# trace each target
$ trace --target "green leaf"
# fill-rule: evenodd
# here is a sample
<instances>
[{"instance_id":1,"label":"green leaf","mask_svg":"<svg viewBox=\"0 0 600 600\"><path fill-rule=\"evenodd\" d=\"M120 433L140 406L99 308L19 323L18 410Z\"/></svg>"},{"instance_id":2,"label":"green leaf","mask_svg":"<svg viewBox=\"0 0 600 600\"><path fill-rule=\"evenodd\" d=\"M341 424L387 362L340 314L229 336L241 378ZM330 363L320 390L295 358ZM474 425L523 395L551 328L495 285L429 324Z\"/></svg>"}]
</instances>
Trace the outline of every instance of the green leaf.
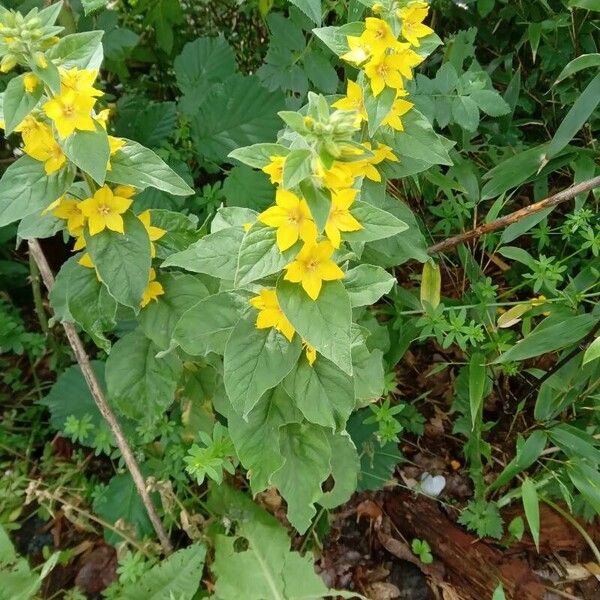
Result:
<instances>
[{"instance_id":1,"label":"green leaf","mask_svg":"<svg viewBox=\"0 0 600 600\"><path fill-rule=\"evenodd\" d=\"M349 295L352 307L367 306L374 304L384 295L390 292L396 281L394 277L382 268L377 266L366 264L361 264L348 271L344 280L344 284Z\"/></svg>"},{"instance_id":2,"label":"green leaf","mask_svg":"<svg viewBox=\"0 0 600 600\"><path fill-rule=\"evenodd\" d=\"M537 172L542 165L547 149L547 145L540 145L526 150L510 157L501 162L482 177L488 181L481 190L482 200L494 198L509 190L519 186L531 176Z\"/></svg>"},{"instance_id":3,"label":"green leaf","mask_svg":"<svg viewBox=\"0 0 600 600\"><path fill-rule=\"evenodd\" d=\"M351 324L351 310L350 299L341 281L324 282L320 294L316 301L309 298L300 285L286 281L281 278L277 285L277 295L279 303L284 313L301 337L305 340L321 354L337 365L341 370L350 375L352 374L351 348L350 328Z\"/></svg>"},{"instance_id":4,"label":"green leaf","mask_svg":"<svg viewBox=\"0 0 600 600\"><path fill-rule=\"evenodd\" d=\"M480 119L478 104L469 96L457 96L452 99L452 114L454 121L464 129L471 132L476 132Z\"/></svg>"},{"instance_id":5,"label":"green leaf","mask_svg":"<svg viewBox=\"0 0 600 600\"><path fill-rule=\"evenodd\" d=\"M286 156L290 153L290 149L280 144L270 143L258 143L245 147L237 148L229 153L227 157L237 160L242 163L251 167L260 169L269 164L274 156Z\"/></svg>"},{"instance_id":6,"label":"green leaf","mask_svg":"<svg viewBox=\"0 0 600 600\"><path fill-rule=\"evenodd\" d=\"M84 9L84 13L86 16L102 9L106 8L107 4L108 4L108 0L82 0L82 5Z\"/></svg>"},{"instance_id":7,"label":"green leaf","mask_svg":"<svg viewBox=\"0 0 600 600\"><path fill-rule=\"evenodd\" d=\"M350 212L364 228L359 231L343 232L343 239L351 243L358 242L369 242L387 238L403 232L408 229L408 225L396 217L392 214L364 201L357 200L351 205Z\"/></svg>"},{"instance_id":8,"label":"green leaf","mask_svg":"<svg viewBox=\"0 0 600 600\"><path fill-rule=\"evenodd\" d=\"M163 267L170 266L179 267L192 272L203 273L222 279L234 281L237 272L239 250L245 235L243 228L239 227L230 227L205 236L183 251L171 255L163 262Z\"/></svg>"},{"instance_id":9,"label":"green leaf","mask_svg":"<svg viewBox=\"0 0 600 600\"><path fill-rule=\"evenodd\" d=\"M318 26L321 24L322 12L321 0L289 0L289 2L297 7Z\"/></svg>"},{"instance_id":10,"label":"green leaf","mask_svg":"<svg viewBox=\"0 0 600 600\"><path fill-rule=\"evenodd\" d=\"M195 191L161 159L154 152L131 140L126 140L126 145L111 157L111 170L106 173L106 180L110 182L125 185L130 185L140 189L151 187L179 196L186 196L191 194Z\"/></svg>"},{"instance_id":11,"label":"green leaf","mask_svg":"<svg viewBox=\"0 0 600 600\"><path fill-rule=\"evenodd\" d=\"M510 111L510 107L508 104L496 90L473 90L470 95L470 97L484 113L492 117L499 117L508 114Z\"/></svg>"},{"instance_id":12,"label":"green leaf","mask_svg":"<svg viewBox=\"0 0 600 600\"><path fill-rule=\"evenodd\" d=\"M274 138L282 125L276 113L285 106L282 92L270 92L262 86L256 76L248 76L234 75L227 79L223 85L209 92L206 101L200 105L191 125L192 138L199 154L209 160L222 163L234 149Z\"/></svg>"},{"instance_id":13,"label":"green leaf","mask_svg":"<svg viewBox=\"0 0 600 600\"><path fill-rule=\"evenodd\" d=\"M179 600L192 600L199 588L206 554L206 548L204 544L196 543L184 549L177 551L144 573L143 577L137 581L125 585L119 592L120 600L171 600L175 598Z\"/></svg>"},{"instance_id":14,"label":"green leaf","mask_svg":"<svg viewBox=\"0 0 600 600\"><path fill-rule=\"evenodd\" d=\"M276 230L256 222L244 237L240 246L238 262L235 278L236 287L242 287L250 283L281 271L293 258L297 250L296 245L282 253L276 245Z\"/></svg>"},{"instance_id":15,"label":"green leaf","mask_svg":"<svg viewBox=\"0 0 600 600\"><path fill-rule=\"evenodd\" d=\"M569 7L576 7L581 8L586 10L590 10L600 12L600 0L569 0Z\"/></svg>"},{"instance_id":16,"label":"green leaf","mask_svg":"<svg viewBox=\"0 0 600 600\"><path fill-rule=\"evenodd\" d=\"M568 475L576 489L580 492L586 501L597 513L600 513L600 477L597 466L591 466L580 460L570 464L568 462L566 466Z\"/></svg>"},{"instance_id":17,"label":"green leaf","mask_svg":"<svg viewBox=\"0 0 600 600\"><path fill-rule=\"evenodd\" d=\"M192 244L197 241L200 236L198 229L198 218L194 215L187 215L169 210L159 209L151 209L151 225L168 231L165 235L155 242L156 254L158 258L164 259L176 252L180 252L186 249Z\"/></svg>"},{"instance_id":18,"label":"green leaf","mask_svg":"<svg viewBox=\"0 0 600 600\"><path fill-rule=\"evenodd\" d=\"M574 137L590 117L600 102L600 74L598 74L588 85L584 91L579 96L561 123L547 149L546 156L548 160L555 157Z\"/></svg>"},{"instance_id":19,"label":"green leaf","mask_svg":"<svg viewBox=\"0 0 600 600\"><path fill-rule=\"evenodd\" d=\"M555 85L578 72L589 68L600 67L600 53L582 54L568 63L561 72L554 83Z\"/></svg>"},{"instance_id":20,"label":"green leaf","mask_svg":"<svg viewBox=\"0 0 600 600\"><path fill-rule=\"evenodd\" d=\"M317 28L313 29L313 34L317 36L333 53L340 56L350 50L347 41L347 36L359 36L363 33L365 26L364 22L351 22L338 27L337 26Z\"/></svg>"},{"instance_id":21,"label":"green leaf","mask_svg":"<svg viewBox=\"0 0 600 600\"><path fill-rule=\"evenodd\" d=\"M504 591L503 585L500 581L495 589L491 600L506 600L505 592Z\"/></svg>"},{"instance_id":22,"label":"green leaf","mask_svg":"<svg viewBox=\"0 0 600 600\"><path fill-rule=\"evenodd\" d=\"M482 417L480 413L486 387L487 373L485 363L485 357L479 353L474 353L471 357L469 364L469 396L471 420L473 430L477 422Z\"/></svg>"},{"instance_id":23,"label":"green leaf","mask_svg":"<svg viewBox=\"0 0 600 600\"><path fill-rule=\"evenodd\" d=\"M59 94L61 89L60 75L57 66L51 61L47 61L47 64L45 68L40 67L33 59L30 59L29 64L30 70L49 87L54 94Z\"/></svg>"},{"instance_id":24,"label":"green leaf","mask_svg":"<svg viewBox=\"0 0 600 600\"><path fill-rule=\"evenodd\" d=\"M322 232L326 224L331 208L331 199L330 195L327 191L316 186L312 179L307 179L300 184L300 190L303 197L306 201L317 228L318 232Z\"/></svg>"},{"instance_id":25,"label":"green leaf","mask_svg":"<svg viewBox=\"0 0 600 600\"><path fill-rule=\"evenodd\" d=\"M348 423L348 430L357 449L360 460L360 468L357 491L377 490L381 489L392 481L394 469L403 459L397 443L393 442L382 444L376 439L375 435L378 430L378 425L373 423L364 424L366 417L372 414L367 408L353 414Z\"/></svg>"},{"instance_id":26,"label":"green leaf","mask_svg":"<svg viewBox=\"0 0 600 600\"><path fill-rule=\"evenodd\" d=\"M224 375L225 387L231 403L236 411L246 417L265 392L280 383L294 366L301 352L301 342L296 335L291 343L280 333L273 328L257 329L255 325L255 315L240 319L232 331L225 348L224 359Z\"/></svg>"},{"instance_id":27,"label":"green leaf","mask_svg":"<svg viewBox=\"0 0 600 600\"><path fill-rule=\"evenodd\" d=\"M370 352L365 344L361 343L352 347L354 390L355 396L359 405L363 406L381 397L384 392L384 376L383 353L380 349L376 349Z\"/></svg>"},{"instance_id":28,"label":"green leaf","mask_svg":"<svg viewBox=\"0 0 600 600\"><path fill-rule=\"evenodd\" d=\"M588 334L594 326L597 319L590 313L566 318L556 324L545 326L543 322L527 336L493 362L498 363L520 361L547 353L556 351L576 343Z\"/></svg>"},{"instance_id":29,"label":"green leaf","mask_svg":"<svg viewBox=\"0 0 600 600\"><path fill-rule=\"evenodd\" d=\"M266 599L307 600L336 595L333 591L329 593L323 581L315 572L312 557L307 554L304 558L297 553L290 551L290 539L286 530L270 515L253 504L248 504L239 498L241 494L228 488L220 488L231 496L236 493L235 500L228 509L227 518L236 521L235 537L217 535L215 545L215 559L212 565L212 570L216 578L215 596L222 600L262 600ZM239 541L245 541L246 548L240 551Z\"/></svg>"},{"instance_id":30,"label":"green leaf","mask_svg":"<svg viewBox=\"0 0 600 600\"><path fill-rule=\"evenodd\" d=\"M202 299L184 313L176 324L172 339L186 352L191 355L200 356L213 352L220 354L224 354L226 343L233 328L245 312L249 310L248 297L240 293L231 291L225 291Z\"/></svg>"},{"instance_id":31,"label":"green leaf","mask_svg":"<svg viewBox=\"0 0 600 600\"><path fill-rule=\"evenodd\" d=\"M330 467L331 448L324 430L318 426L307 423L283 425L280 429L280 449L285 462L283 466L273 475L272 481L286 501L288 506L288 518L291 524L302 534L307 530L316 511L314 505L322 495L322 485L329 475Z\"/></svg>"},{"instance_id":32,"label":"green leaf","mask_svg":"<svg viewBox=\"0 0 600 600\"><path fill-rule=\"evenodd\" d=\"M88 416L93 427L84 439L80 439L79 443L89 447L94 447L94 436L100 431L109 432L108 427L97 407L81 371L77 364L68 368L59 376L49 392L40 403L47 406L50 412L50 427L55 431L63 433L67 419L72 415L80 420ZM105 388L104 377L104 370L105 366L103 362L94 360L90 365L103 390ZM124 422L119 416L118 421L124 426ZM125 432L129 435L132 429L128 428Z\"/></svg>"},{"instance_id":33,"label":"green leaf","mask_svg":"<svg viewBox=\"0 0 600 600\"><path fill-rule=\"evenodd\" d=\"M10 539L2 526L0 526L0 576L2 579L2 587L0 590L0 600L30 600L36 597L41 585L43 577L32 571L27 560L18 556Z\"/></svg>"},{"instance_id":34,"label":"green leaf","mask_svg":"<svg viewBox=\"0 0 600 600\"><path fill-rule=\"evenodd\" d=\"M184 313L197 303L199 299L209 296L209 292L204 284L197 276L180 273L167 273L161 272L157 278L163 287L165 293L149 304L140 312L139 322L146 336L150 339L161 349L167 349L170 345L177 324Z\"/></svg>"},{"instance_id":35,"label":"green leaf","mask_svg":"<svg viewBox=\"0 0 600 600\"><path fill-rule=\"evenodd\" d=\"M336 432L344 429L348 418L355 406L354 384L352 378L340 369L335 364L323 357L318 357L312 366L308 362L303 356L284 381L284 387L308 421L325 427L329 427Z\"/></svg>"},{"instance_id":36,"label":"green leaf","mask_svg":"<svg viewBox=\"0 0 600 600\"><path fill-rule=\"evenodd\" d=\"M227 416L228 422L228 428L238 456L243 466L247 469L251 487L254 495L270 487L272 474L283 466L284 460L279 448L279 430L281 426L291 423L301 423L302 415L290 397L285 392L282 385L266 392L245 419L232 409Z\"/></svg>"},{"instance_id":37,"label":"green leaf","mask_svg":"<svg viewBox=\"0 0 600 600\"><path fill-rule=\"evenodd\" d=\"M529 478L526 478L521 485L522 500L526 518L529 527L537 550L539 554L540 525L539 502L536 486L533 480Z\"/></svg>"},{"instance_id":38,"label":"green leaf","mask_svg":"<svg viewBox=\"0 0 600 600\"><path fill-rule=\"evenodd\" d=\"M156 358L159 348L138 329L122 337L113 347L106 363L105 375L108 394L111 402L121 414L133 419L147 423L153 423L160 418L173 402L177 385L182 372L182 364L176 354L168 353L161 358Z\"/></svg>"},{"instance_id":39,"label":"green leaf","mask_svg":"<svg viewBox=\"0 0 600 600\"><path fill-rule=\"evenodd\" d=\"M7 168L0 181L0 228L34 213L39 213L66 192L73 182L75 172L70 166L48 176L45 172L43 163L28 156L23 156Z\"/></svg>"},{"instance_id":40,"label":"green leaf","mask_svg":"<svg viewBox=\"0 0 600 600\"><path fill-rule=\"evenodd\" d=\"M79 255L71 258L63 264L49 295L50 303L58 320L77 323L91 336L97 344L107 351L110 349L110 343L103 333L112 330L116 325L116 318L117 304L104 285L98 281L95 270L78 265Z\"/></svg>"},{"instance_id":41,"label":"green leaf","mask_svg":"<svg viewBox=\"0 0 600 600\"><path fill-rule=\"evenodd\" d=\"M22 219L19 223L17 231L17 237L21 239L29 239L38 238L42 239L52 237L64 229L65 221L54 216L51 212L42 215L34 213Z\"/></svg>"},{"instance_id":42,"label":"green leaf","mask_svg":"<svg viewBox=\"0 0 600 600\"><path fill-rule=\"evenodd\" d=\"M506 466L500 474L487 489L488 493L497 489L508 483L517 475L530 467L539 458L547 443L547 436L545 432L537 430L533 432L521 445L517 444L517 452L515 456Z\"/></svg>"},{"instance_id":43,"label":"green leaf","mask_svg":"<svg viewBox=\"0 0 600 600\"><path fill-rule=\"evenodd\" d=\"M268 176L264 173L250 168L244 165L238 165L230 171L223 183L223 190L228 206L233 206L250 208L259 211L264 210L275 202L275 188L270 182Z\"/></svg>"},{"instance_id":44,"label":"green leaf","mask_svg":"<svg viewBox=\"0 0 600 600\"><path fill-rule=\"evenodd\" d=\"M57 44L48 50L47 55L50 59L58 65L66 69L74 68L96 70L100 68L103 58L102 38L105 31L88 31L67 35L61 38Z\"/></svg>"},{"instance_id":45,"label":"green leaf","mask_svg":"<svg viewBox=\"0 0 600 600\"><path fill-rule=\"evenodd\" d=\"M202 37L187 43L180 54L174 59L174 69L177 83L183 94L193 98L196 106L203 101L212 84L219 83L237 71L234 51L223 37Z\"/></svg>"},{"instance_id":46,"label":"green leaf","mask_svg":"<svg viewBox=\"0 0 600 600\"><path fill-rule=\"evenodd\" d=\"M582 365L587 363L600 358L600 336L599 338L594 339L588 347L585 352Z\"/></svg>"},{"instance_id":47,"label":"green leaf","mask_svg":"<svg viewBox=\"0 0 600 600\"><path fill-rule=\"evenodd\" d=\"M104 520L113 525L122 519L126 525L135 529L136 537L141 540L153 533L153 528L144 505L129 473L123 473L112 477L108 485L100 493L94 497L93 508L94 513ZM123 538L115 531L105 528L104 533L105 540L110 544L114 545L122 542ZM154 493L152 495L155 504L159 495Z\"/></svg>"},{"instance_id":48,"label":"green leaf","mask_svg":"<svg viewBox=\"0 0 600 600\"><path fill-rule=\"evenodd\" d=\"M351 438L347 432L343 432L336 434L327 432L331 449L330 468L332 477L334 481L334 487L329 491L324 493L318 500L318 504L327 509L332 509L346 502L357 489L357 478L360 467L360 463L356 448Z\"/></svg>"},{"instance_id":49,"label":"green leaf","mask_svg":"<svg viewBox=\"0 0 600 600\"><path fill-rule=\"evenodd\" d=\"M151 255L150 241L144 226L138 218L128 211L123 216L125 234L121 234L107 229L93 236L86 232L87 249L99 275L112 297L120 303L132 308L138 313L143 293L148 285L151 262Z\"/></svg>"},{"instance_id":50,"label":"green leaf","mask_svg":"<svg viewBox=\"0 0 600 600\"><path fill-rule=\"evenodd\" d=\"M241 228L245 225L255 223L258 215L256 211L248 208L232 206L234 207L228 207L221 206L217 211L210 225L211 234L221 230L233 227Z\"/></svg>"},{"instance_id":51,"label":"green leaf","mask_svg":"<svg viewBox=\"0 0 600 600\"><path fill-rule=\"evenodd\" d=\"M325 94L334 94L337 90L339 79L336 71L329 60L320 52L313 49L305 55L304 62L304 71L317 90Z\"/></svg>"},{"instance_id":52,"label":"green leaf","mask_svg":"<svg viewBox=\"0 0 600 600\"><path fill-rule=\"evenodd\" d=\"M376 133L384 119L388 116L396 98L396 90L392 88L386 87L377 97L373 96L370 85L366 82L362 85L363 90L365 107L367 113L369 134L372 137Z\"/></svg>"},{"instance_id":53,"label":"green leaf","mask_svg":"<svg viewBox=\"0 0 600 600\"><path fill-rule=\"evenodd\" d=\"M284 163L283 174L283 189L291 189L299 185L303 180L312 175L312 169L311 165L312 153L310 149L298 149L292 151L288 154Z\"/></svg>"},{"instance_id":54,"label":"green leaf","mask_svg":"<svg viewBox=\"0 0 600 600\"><path fill-rule=\"evenodd\" d=\"M96 124L96 131L92 132L88 131L77 131L61 142L61 146L67 158L82 170L88 174L101 186L104 184L110 152L108 137L107 133L100 125Z\"/></svg>"},{"instance_id":55,"label":"green leaf","mask_svg":"<svg viewBox=\"0 0 600 600\"><path fill-rule=\"evenodd\" d=\"M25 90L24 83L25 74L15 77L9 81L4 92L3 107L5 126L5 135L9 135L37 105L43 93L43 85L38 83L34 91L30 93Z\"/></svg>"}]
</instances>

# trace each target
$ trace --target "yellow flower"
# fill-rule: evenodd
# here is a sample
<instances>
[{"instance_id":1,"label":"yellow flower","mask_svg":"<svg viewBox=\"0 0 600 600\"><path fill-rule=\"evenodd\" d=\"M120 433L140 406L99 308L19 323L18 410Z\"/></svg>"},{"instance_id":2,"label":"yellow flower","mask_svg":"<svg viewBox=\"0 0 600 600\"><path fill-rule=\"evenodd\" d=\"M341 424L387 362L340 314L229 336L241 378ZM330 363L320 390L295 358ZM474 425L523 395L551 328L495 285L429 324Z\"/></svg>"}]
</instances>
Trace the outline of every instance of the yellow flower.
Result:
<instances>
[{"instance_id":1,"label":"yellow flower","mask_svg":"<svg viewBox=\"0 0 600 600\"><path fill-rule=\"evenodd\" d=\"M135 187L127 185L117 185L114 189L114 194L117 196L128 199L133 197L137 191Z\"/></svg>"},{"instance_id":2,"label":"yellow flower","mask_svg":"<svg viewBox=\"0 0 600 600\"><path fill-rule=\"evenodd\" d=\"M44 168L47 175L52 174L62 168L66 161L66 158L61 148L55 139L50 127L31 118L27 123L23 123L18 127L21 131L24 144L23 151L36 160L44 162Z\"/></svg>"},{"instance_id":3,"label":"yellow flower","mask_svg":"<svg viewBox=\"0 0 600 600\"><path fill-rule=\"evenodd\" d=\"M24 88L27 93L33 93L39 84L40 82L38 78L35 74L30 72L30 73L25 74L23 80L23 84Z\"/></svg>"},{"instance_id":4,"label":"yellow flower","mask_svg":"<svg viewBox=\"0 0 600 600\"><path fill-rule=\"evenodd\" d=\"M107 127L108 121L110 117L110 112L111 112L109 108L105 108L97 113L94 118L106 131Z\"/></svg>"},{"instance_id":5,"label":"yellow flower","mask_svg":"<svg viewBox=\"0 0 600 600\"><path fill-rule=\"evenodd\" d=\"M348 80L347 85L347 93L345 97L335 102L332 106L341 110L350 111L356 111L358 115L357 126L363 121L367 121L368 118L364 102L364 95L361 86L352 80Z\"/></svg>"},{"instance_id":6,"label":"yellow flower","mask_svg":"<svg viewBox=\"0 0 600 600\"><path fill-rule=\"evenodd\" d=\"M72 91L78 96L98 97L103 95L103 92L93 87L95 81L97 76L97 71L82 69L72 68L67 70L61 70L60 76L62 88L61 91L63 94L67 91Z\"/></svg>"},{"instance_id":7,"label":"yellow flower","mask_svg":"<svg viewBox=\"0 0 600 600\"><path fill-rule=\"evenodd\" d=\"M84 249L86 246L86 242L83 230L83 227L78 231L71 234L75 236L75 243L72 250L74 252Z\"/></svg>"},{"instance_id":8,"label":"yellow flower","mask_svg":"<svg viewBox=\"0 0 600 600\"><path fill-rule=\"evenodd\" d=\"M369 45L362 37L352 36L347 36L347 41L350 51L340 56L341 59L356 65L360 65L369 59L373 55Z\"/></svg>"},{"instance_id":9,"label":"yellow flower","mask_svg":"<svg viewBox=\"0 0 600 600\"><path fill-rule=\"evenodd\" d=\"M278 302L275 290L263 288L260 293L249 301L252 306L259 310L256 322L256 328L260 329L264 329L272 327L284 335L289 342L291 342L296 331L281 309Z\"/></svg>"},{"instance_id":10,"label":"yellow flower","mask_svg":"<svg viewBox=\"0 0 600 600\"><path fill-rule=\"evenodd\" d=\"M413 103L403 99L403 97L409 94L404 90L398 90L398 93L390 111L382 122L383 125L386 125L397 131L404 131L404 126L400 118L412 109L414 105Z\"/></svg>"},{"instance_id":11,"label":"yellow flower","mask_svg":"<svg viewBox=\"0 0 600 600\"><path fill-rule=\"evenodd\" d=\"M291 192L280 189L276 193L276 206L270 207L258 216L258 220L268 226L277 228L277 245L281 251L285 251L297 242L299 238L306 242L315 240L317 234L317 230L306 201L299 198Z\"/></svg>"},{"instance_id":12,"label":"yellow flower","mask_svg":"<svg viewBox=\"0 0 600 600\"><path fill-rule=\"evenodd\" d=\"M311 299L316 300L320 293L323 281L330 281L344 278L344 273L331 258L334 248L329 241L313 242L305 243L293 262L286 266L286 273L283 279L296 283L300 283L305 291Z\"/></svg>"},{"instance_id":13,"label":"yellow flower","mask_svg":"<svg viewBox=\"0 0 600 600\"><path fill-rule=\"evenodd\" d=\"M324 186L331 190L342 189L352 187L356 176L352 166L353 163L339 161L335 161L330 169L325 169L321 163L318 163L316 175L320 178Z\"/></svg>"},{"instance_id":14,"label":"yellow flower","mask_svg":"<svg viewBox=\"0 0 600 600\"><path fill-rule=\"evenodd\" d=\"M367 17L365 21L365 30L361 36L361 39L366 42L370 49L372 54L379 54L384 52L388 49L393 48L397 42L396 38L387 22L381 19L373 17Z\"/></svg>"},{"instance_id":15,"label":"yellow flower","mask_svg":"<svg viewBox=\"0 0 600 600\"><path fill-rule=\"evenodd\" d=\"M94 120L92 120L91 111L95 102L95 98L83 95L78 95L70 89L47 101L43 107L45 113L54 123L61 138L65 138L72 134L75 130L90 131L96 131Z\"/></svg>"},{"instance_id":16,"label":"yellow flower","mask_svg":"<svg viewBox=\"0 0 600 600\"><path fill-rule=\"evenodd\" d=\"M306 342L306 340L302 340L302 345L305 350L305 354L308 362L311 367L312 367L316 359L317 355L316 349Z\"/></svg>"},{"instance_id":17,"label":"yellow flower","mask_svg":"<svg viewBox=\"0 0 600 600\"><path fill-rule=\"evenodd\" d=\"M419 38L426 37L434 32L431 28L423 24L423 21L426 17L430 8L427 3L422 1L415 1L397 11L398 17L402 20L401 33L404 38L415 47L419 47L420 43Z\"/></svg>"},{"instance_id":18,"label":"yellow flower","mask_svg":"<svg viewBox=\"0 0 600 600\"><path fill-rule=\"evenodd\" d=\"M138 215L139 220L141 221L145 228L148 234L151 244L151 256L153 259L156 255L156 250L155 246L153 242L158 240L164 236L167 232L166 230L151 225L151 214L149 210L146 210Z\"/></svg>"},{"instance_id":19,"label":"yellow flower","mask_svg":"<svg viewBox=\"0 0 600 600\"><path fill-rule=\"evenodd\" d=\"M113 155L123 147L127 144L123 138L121 138L112 136L108 136L109 143L110 149L110 155Z\"/></svg>"},{"instance_id":20,"label":"yellow flower","mask_svg":"<svg viewBox=\"0 0 600 600\"><path fill-rule=\"evenodd\" d=\"M382 54L375 57L367 63L364 70L366 75L370 80L371 87L373 95L377 96L383 91L386 86L398 89L403 89L403 82L400 69L404 67L400 55L394 54Z\"/></svg>"},{"instance_id":21,"label":"yellow flower","mask_svg":"<svg viewBox=\"0 0 600 600\"><path fill-rule=\"evenodd\" d=\"M93 197L82 201L80 204L80 208L83 214L88 220L88 227L91 235L95 235L107 228L113 231L123 234L124 232L123 218L120 216L131 206L132 200L115 195L111 189L105 185L96 192Z\"/></svg>"},{"instance_id":22,"label":"yellow flower","mask_svg":"<svg viewBox=\"0 0 600 600\"><path fill-rule=\"evenodd\" d=\"M95 266L93 262L89 253L84 253L78 261L78 264L87 268L95 268Z\"/></svg>"},{"instance_id":23,"label":"yellow flower","mask_svg":"<svg viewBox=\"0 0 600 600\"><path fill-rule=\"evenodd\" d=\"M76 235L77 231L82 229L85 222L85 218L80 208L79 201L62 197L59 202L58 206L52 210L52 214L57 217L67 221L67 229L71 235Z\"/></svg>"},{"instance_id":24,"label":"yellow flower","mask_svg":"<svg viewBox=\"0 0 600 600\"><path fill-rule=\"evenodd\" d=\"M349 210L359 191L355 189L346 189L332 193L332 199L331 206L327 222L325 228L325 233L335 249L339 248L341 241L341 236L340 232L351 231L357 231L363 228L361 224L353 217Z\"/></svg>"},{"instance_id":25,"label":"yellow flower","mask_svg":"<svg viewBox=\"0 0 600 600\"><path fill-rule=\"evenodd\" d=\"M412 80L413 76L412 69L422 63L425 59L413 50L408 43L397 43L394 52L396 63L401 74L407 79Z\"/></svg>"},{"instance_id":26,"label":"yellow flower","mask_svg":"<svg viewBox=\"0 0 600 600\"><path fill-rule=\"evenodd\" d=\"M270 176L270 182L277 185L282 183L283 179L283 168L285 161L285 156L270 156L271 161L268 165L264 166L261 170L265 173Z\"/></svg>"},{"instance_id":27,"label":"yellow flower","mask_svg":"<svg viewBox=\"0 0 600 600\"><path fill-rule=\"evenodd\" d=\"M393 152L392 148L380 142L377 147L374 151L375 156L370 160L371 164L375 165L379 164L385 160L389 160L393 162L399 162L398 158ZM363 144L370 150L372 150L370 143Z\"/></svg>"},{"instance_id":28,"label":"yellow flower","mask_svg":"<svg viewBox=\"0 0 600 600\"><path fill-rule=\"evenodd\" d=\"M149 281L147 286L143 293L143 297L140 305L142 309L149 304L152 300L157 301L159 296L164 295L164 289L162 285L156 280L156 274L155 270L151 267L150 272Z\"/></svg>"}]
</instances>

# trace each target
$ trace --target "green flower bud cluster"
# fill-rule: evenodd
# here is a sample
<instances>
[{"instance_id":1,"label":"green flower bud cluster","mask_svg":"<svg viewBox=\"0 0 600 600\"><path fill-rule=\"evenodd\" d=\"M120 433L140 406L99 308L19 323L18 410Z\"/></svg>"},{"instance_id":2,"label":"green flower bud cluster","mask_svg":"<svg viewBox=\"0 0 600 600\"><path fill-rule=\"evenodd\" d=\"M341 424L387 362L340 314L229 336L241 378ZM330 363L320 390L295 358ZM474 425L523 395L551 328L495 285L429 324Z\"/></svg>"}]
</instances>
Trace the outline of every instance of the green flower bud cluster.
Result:
<instances>
[{"instance_id":1,"label":"green flower bud cluster","mask_svg":"<svg viewBox=\"0 0 600 600\"><path fill-rule=\"evenodd\" d=\"M44 69L48 65L44 52L58 41L57 34L61 32L64 28L48 24L36 7L26 15L14 11L0 8L0 72L6 73L12 70L15 66L20 65L30 67L34 64L38 67Z\"/></svg>"}]
</instances>

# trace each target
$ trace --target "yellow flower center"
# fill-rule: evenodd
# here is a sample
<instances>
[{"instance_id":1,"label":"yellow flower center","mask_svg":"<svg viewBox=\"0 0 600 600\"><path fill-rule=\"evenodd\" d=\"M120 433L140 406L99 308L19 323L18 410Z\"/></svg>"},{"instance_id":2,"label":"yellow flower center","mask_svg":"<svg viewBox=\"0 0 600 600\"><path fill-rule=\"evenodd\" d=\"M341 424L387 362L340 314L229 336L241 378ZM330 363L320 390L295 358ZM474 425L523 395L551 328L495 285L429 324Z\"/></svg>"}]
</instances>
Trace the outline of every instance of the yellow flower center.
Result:
<instances>
[{"instance_id":1,"label":"yellow flower center","mask_svg":"<svg viewBox=\"0 0 600 600\"><path fill-rule=\"evenodd\" d=\"M289 211L288 216L288 220L289 224L298 226L302 223L303 219L303 215L299 208L296 208Z\"/></svg>"},{"instance_id":2,"label":"yellow flower center","mask_svg":"<svg viewBox=\"0 0 600 600\"><path fill-rule=\"evenodd\" d=\"M385 77L388 73L388 67L386 63L382 62L377 66L376 70L377 74L381 77Z\"/></svg>"},{"instance_id":3,"label":"yellow flower center","mask_svg":"<svg viewBox=\"0 0 600 600\"><path fill-rule=\"evenodd\" d=\"M104 204L102 204L98 206L98 213L102 215L107 215L111 213L111 211L110 207Z\"/></svg>"},{"instance_id":4,"label":"yellow flower center","mask_svg":"<svg viewBox=\"0 0 600 600\"><path fill-rule=\"evenodd\" d=\"M306 263L306 270L310 272L314 272L318 267L320 262L316 259L312 259Z\"/></svg>"},{"instance_id":5,"label":"yellow flower center","mask_svg":"<svg viewBox=\"0 0 600 600\"><path fill-rule=\"evenodd\" d=\"M74 116L75 112L75 108L73 105L69 104L65 104L64 106L63 104L63 113L64 117L68 118L72 118Z\"/></svg>"}]
</instances>

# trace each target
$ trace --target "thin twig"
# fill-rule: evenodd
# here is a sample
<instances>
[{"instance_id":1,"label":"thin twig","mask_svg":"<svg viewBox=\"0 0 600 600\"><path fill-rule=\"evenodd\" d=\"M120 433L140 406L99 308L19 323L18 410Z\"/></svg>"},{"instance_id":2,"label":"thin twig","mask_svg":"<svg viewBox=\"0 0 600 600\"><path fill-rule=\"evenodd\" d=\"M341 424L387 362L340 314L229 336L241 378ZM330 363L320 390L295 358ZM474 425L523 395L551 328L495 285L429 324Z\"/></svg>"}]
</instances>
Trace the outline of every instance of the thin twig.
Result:
<instances>
[{"instance_id":1,"label":"thin twig","mask_svg":"<svg viewBox=\"0 0 600 600\"><path fill-rule=\"evenodd\" d=\"M473 229L463 233L446 239L429 247L427 251L430 256L444 251L450 250L465 242L505 227L533 214L555 206L573 198L580 194L588 192L596 188L600 187L600 176L599 176L568 188L536 203L532 204L489 223L483 224Z\"/></svg>"},{"instance_id":2,"label":"thin twig","mask_svg":"<svg viewBox=\"0 0 600 600\"><path fill-rule=\"evenodd\" d=\"M106 399L103 391L91 367L89 358L79 336L71 323L63 322L62 324L71 347L99 411L109 426L111 430L138 492L148 513L150 519L165 553L168 554L172 552L172 545L161 522L148 492L138 464L117 420ZM54 284L54 277L42 249L37 239L29 240L29 252L33 257L38 267L47 290L51 290Z\"/></svg>"}]
</instances>

